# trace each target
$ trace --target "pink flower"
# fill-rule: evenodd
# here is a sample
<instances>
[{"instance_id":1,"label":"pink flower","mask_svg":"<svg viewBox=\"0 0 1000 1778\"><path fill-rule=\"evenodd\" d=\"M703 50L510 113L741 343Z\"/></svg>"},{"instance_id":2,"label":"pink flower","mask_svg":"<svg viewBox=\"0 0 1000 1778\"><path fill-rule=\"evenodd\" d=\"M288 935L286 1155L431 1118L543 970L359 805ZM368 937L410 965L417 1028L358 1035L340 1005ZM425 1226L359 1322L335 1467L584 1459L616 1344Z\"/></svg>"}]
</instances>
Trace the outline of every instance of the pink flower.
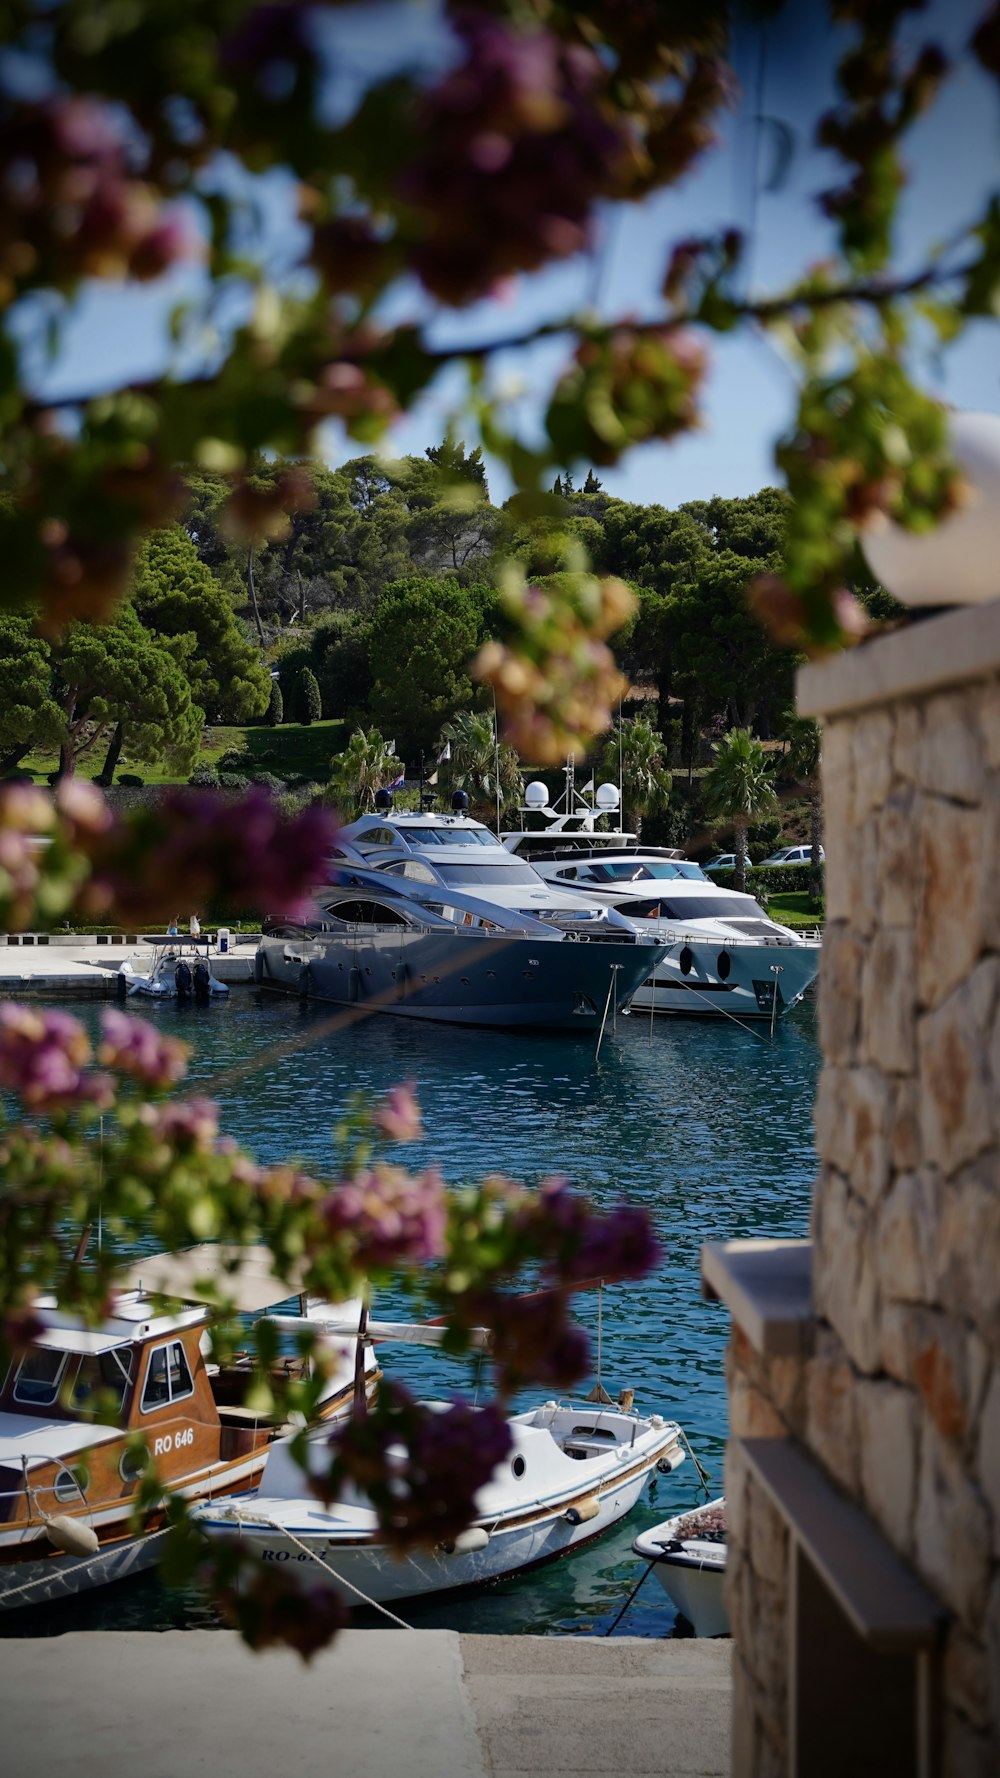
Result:
<instances>
[{"instance_id":1,"label":"pink flower","mask_svg":"<svg viewBox=\"0 0 1000 1778\"><path fill-rule=\"evenodd\" d=\"M112 1082L108 1076L88 1071L87 1065L92 1059L91 1045L82 1026L68 1015L58 1011L40 1011L21 1005L0 1006L0 1083L13 1089L29 1109L50 1112L91 1104L106 1110L113 1102Z\"/></svg>"},{"instance_id":2,"label":"pink flower","mask_svg":"<svg viewBox=\"0 0 1000 1778\"><path fill-rule=\"evenodd\" d=\"M163 1035L148 1022L133 1018L117 1009L106 1009L102 1014L103 1042L99 1051L99 1060L107 1067L119 1073L127 1074L144 1086L155 1089L174 1085L186 1074L188 1047L176 1039Z\"/></svg>"},{"instance_id":3,"label":"pink flower","mask_svg":"<svg viewBox=\"0 0 1000 1778\"><path fill-rule=\"evenodd\" d=\"M414 1142L421 1139L423 1132L420 1109L414 1093L412 1083L406 1082L390 1090L384 1103L372 1112L372 1122L389 1140L397 1142Z\"/></svg>"},{"instance_id":4,"label":"pink flower","mask_svg":"<svg viewBox=\"0 0 1000 1778\"><path fill-rule=\"evenodd\" d=\"M356 1264L362 1269L381 1269L436 1259L443 1255L447 1220L445 1185L436 1167L417 1175L381 1162L336 1186L323 1207L324 1218L331 1232L347 1234L356 1245Z\"/></svg>"},{"instance_id":5,"label":"pink flower","mask_svg":"<svg viewBox=\"0 0 1000 1778\"><path fill-rule=\"evenodd\" d=\"M215 1102L199 1097L172 1100L162 1105L143 1105L139 1112L139 1121L153 1137L182 1152L186 1149L204 1153L212 1152L216 1146L219 1131L218 1108Z\"/></svg>"}]
</instances>

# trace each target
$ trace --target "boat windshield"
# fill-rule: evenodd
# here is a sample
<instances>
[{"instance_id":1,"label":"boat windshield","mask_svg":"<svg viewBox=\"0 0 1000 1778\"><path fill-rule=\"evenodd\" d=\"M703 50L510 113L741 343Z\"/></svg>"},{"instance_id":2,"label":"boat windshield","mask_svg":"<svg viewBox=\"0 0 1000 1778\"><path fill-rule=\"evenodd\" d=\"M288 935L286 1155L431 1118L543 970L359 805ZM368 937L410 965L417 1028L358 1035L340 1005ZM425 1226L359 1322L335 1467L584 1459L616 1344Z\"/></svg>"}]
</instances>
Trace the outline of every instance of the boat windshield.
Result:
<instances>
[{"instance_id":1,"label":"boat windshield","mask_svg":"<svg viewBox=\"0 0 1000 1778\"><path fill-rule=\"evenodd\" d=\"M474 861L455 863L443 863L436 866L439 876L448 884L460 887L476 883L517 884L533 884L540 889L544 886L533 868L514 859L505 853L503 859L478 859Z\"/></svg>"},{"instance_id":2,"label":"boat windshield","mask_svg":"<svg viewBox=\"0 0 1000 1778\"><path fill-rule=\"evenodd\" d=\"M397 831L411 847L427 845L499 847L500 843L490 831L484 828L437 827L397 824Z\"/></svg>"},{"instance_id":3,"label":"boat windshield","mask_svg":"<svg viewBox=\"0 0 1000 1778\"><path fill-rule=\"evenodd\" d=\"M682 921L708 919L730 920L750 916L763 917L763 911L751 896L731 894L724 897L692 896L677 900L663 895L655 900L631 901L621 910L634 917L664 919Z\"/></svg>"},{"instance_id":4,"label":"boat windshield","mask_svg":"<svg viewBox=\"0 0 1000 1778\"><path fill-rule=\"evenodd\" d=\"M596 861L578 870L577 881L601 883L623 883L659 879L691 878L705 880L699 866L683 861Z\"/></svg>"}]
</instances>

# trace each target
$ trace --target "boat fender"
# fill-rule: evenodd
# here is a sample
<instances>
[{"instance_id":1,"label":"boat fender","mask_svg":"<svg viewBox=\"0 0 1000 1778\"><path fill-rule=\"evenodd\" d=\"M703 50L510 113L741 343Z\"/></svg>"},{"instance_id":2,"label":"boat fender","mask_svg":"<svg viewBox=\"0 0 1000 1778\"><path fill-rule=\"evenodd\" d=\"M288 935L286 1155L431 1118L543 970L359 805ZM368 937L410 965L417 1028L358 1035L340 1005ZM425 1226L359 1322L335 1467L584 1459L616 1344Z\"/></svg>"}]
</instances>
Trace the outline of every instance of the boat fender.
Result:
<instances>
[{"instance_id":1,"label":"boat fender","mask_svg":"<svg viewBox=\"0 0 1000 1778\"><path fill-rule=\"evenodd\" d=\"M575 1526L593 1519L600 1513L600 1499L596 1496L589 1496L567 1510L564 1516L568 1523Z\"/></svg>"},{"instance_id":2,"label":"boat fender","mask_svg":"<svg viewBox=\"0 0 1000 1778\"><path fill-rule=\"evenodd\" d=\"M54 1547L68 1554L82 1557L97 1553L99 1546L98 1538L92 1527L64 1515L57 1515L46 1520L44 1530L47 1537Z\"/></svg>"},{"instance_id":3,"label":"boat fender","mask_svg":"<svg viewBox=\"0 0 1000 1778\"><path fill-rule=\"evenodd\" d=\"M261 985L265 979L265 958L262 950L258 949L254 957L253 971L255 984Z\"/></svg>"},{"instance_id":4,"label":"boat fender","mask_svg":"<svg viewBox=\"0 0 1000 1778\"><path fill-rule=\"evenodd\" d=\"M463 1555L477 1552L485 1548L491 1539L487 1528L480 1526L472 1526L457 1535L455 1539L439 1546L445 1554Z\"/></svg>"},{"instance_id":5,"label":"boat fender","mask_svg":"<svg viewBox=\"0 0 1000 1778\"><path fill-rule=\"evenodd\" d=\"M657 1461L656 1468L659 1473L666 1475L671 1473L684 1462L684 1451L676 1447L672 1451L664 1455Z\"/></svg>"}]
</instances>

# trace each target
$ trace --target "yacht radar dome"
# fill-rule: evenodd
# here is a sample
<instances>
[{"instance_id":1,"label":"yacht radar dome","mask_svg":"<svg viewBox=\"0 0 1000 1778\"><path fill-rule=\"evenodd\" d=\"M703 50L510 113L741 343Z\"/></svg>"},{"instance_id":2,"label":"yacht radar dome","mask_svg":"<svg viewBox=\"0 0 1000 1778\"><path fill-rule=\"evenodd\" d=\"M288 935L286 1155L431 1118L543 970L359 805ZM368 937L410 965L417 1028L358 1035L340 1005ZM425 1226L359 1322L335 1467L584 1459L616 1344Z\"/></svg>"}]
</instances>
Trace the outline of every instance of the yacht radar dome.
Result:
<instances>
[{"instance_id":1,"label":"yacht radar dome","mask_svg":"<svg viewBox=\"0 0 1000 1778\"><path fill-rule=\"evenodd\" d=\"M530 810L539 811L545 808L548 803L549 794L547 786L541 781L532 781L527 785L524 793L525 799L525 806Z\"/></svg>"},{"instance_id":2,"label":"yacht radar dome","mask_svg":"<svg viewBox=\"0 0 1000 1778\"><path fill-rule=\"evenodd\" d=\"M392 810L394 801L392 791L386 788L380 788L375 792L374 805L377 812L386 813Z\"/></svg>"},{"instance_id":3,"label":"yacht radar dome","mask_svg":"<svg viewBox=\"0 0 1000 1778\"><path fill-rule=\"evenodd\" d=\"M613 783L603 783L597 787L596 796L596 806L604 811L609 812L618 809L620 800L618 788Z\"/></svg>"},{"instance_id":4,"label":"yacht radar dome","mask_svg":"<svg viewBox=\"0 0 1000 1778\"><path fill-rule=\"evenodd\" d=\"M451 797L451 807L453 812L458 815L463 815L467 813L469 805L469 799L467 793L463 790L456 790Z\"/></svg>"}]
</instances>

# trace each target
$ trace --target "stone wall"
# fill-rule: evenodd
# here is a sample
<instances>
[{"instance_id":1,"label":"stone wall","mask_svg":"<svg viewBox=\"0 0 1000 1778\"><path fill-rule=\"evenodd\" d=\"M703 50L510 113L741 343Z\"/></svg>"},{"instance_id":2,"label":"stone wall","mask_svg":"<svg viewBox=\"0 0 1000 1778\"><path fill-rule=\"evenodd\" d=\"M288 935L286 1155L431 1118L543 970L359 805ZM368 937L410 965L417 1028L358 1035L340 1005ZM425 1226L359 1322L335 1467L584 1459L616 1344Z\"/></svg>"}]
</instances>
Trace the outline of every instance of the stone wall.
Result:
<instances>
[{"instance_id":1,"label":"stone wall","mask_svg":"<svg viewBox=\"0 0 1000 1778\"><path fill-rule=\"evenodd\" d=\"M823 717L827 918L820 986L821 1074L815 1114L819 1167L812 1214L814 1325L811 1357L763 1359L735 1325L728 1358L732 1436L790 1436L800 1441L949 1609L941 1669L940 1769L951 1778L1000 1772L1000 851L1000 607L985 646L968 646L968 631L984 614L958 613L920 625L922 638L887 637L859 652L856 672L888 687L872 705L852 703L850 661L806 672L804 708ZM780 1517L731 1445L726 1483L732 1530L728 1585L737 1659L735 1772L755 1778L786 1771L787 1539ZM948 685L949 643L966 662ZM893 685L893 649L905 668Z\"/></svg>"}]
</instances>

